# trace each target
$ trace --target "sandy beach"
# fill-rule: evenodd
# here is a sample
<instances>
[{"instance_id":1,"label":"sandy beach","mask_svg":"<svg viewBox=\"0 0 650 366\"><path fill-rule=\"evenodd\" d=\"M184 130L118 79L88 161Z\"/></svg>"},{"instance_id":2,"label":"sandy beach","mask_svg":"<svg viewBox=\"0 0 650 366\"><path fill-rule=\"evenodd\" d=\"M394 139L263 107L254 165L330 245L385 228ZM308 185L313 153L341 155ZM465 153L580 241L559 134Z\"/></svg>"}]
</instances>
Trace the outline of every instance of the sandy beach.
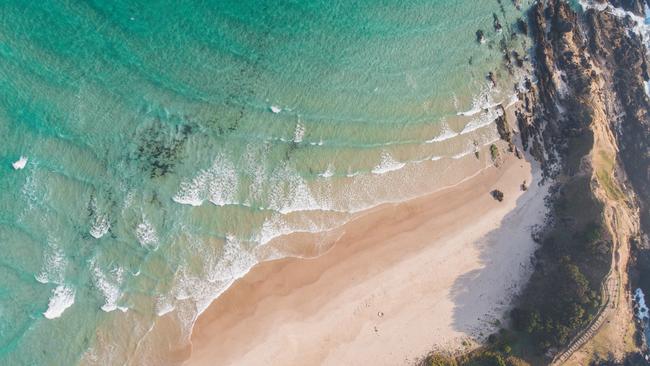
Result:
<instances>
[{"instance_id":1,"label":"sandy beach","mask_svg":"<svg viewBox=\"0 0 650 366\"><path fill-rule=\"evenodd\" d=\"M406 365L436 348L451 350L470 347L497 329L496 320L502 317L512 297L530 274L530 258L536 247L530 235L532 226L543 221L545 188L537 185L539 174L526 162L509 155L499 168L486 168L470 179L427 196L399 204L381 205L330 233L336 241L325 254L313 259L290 258L260 263L213 302L197 321L193 330L191 354L185 365ZM497 188L505 193L505 199L498 203L488 192ZM524 179L530 186L526 193L520 189Z\"/></svg>"}]
</instances>

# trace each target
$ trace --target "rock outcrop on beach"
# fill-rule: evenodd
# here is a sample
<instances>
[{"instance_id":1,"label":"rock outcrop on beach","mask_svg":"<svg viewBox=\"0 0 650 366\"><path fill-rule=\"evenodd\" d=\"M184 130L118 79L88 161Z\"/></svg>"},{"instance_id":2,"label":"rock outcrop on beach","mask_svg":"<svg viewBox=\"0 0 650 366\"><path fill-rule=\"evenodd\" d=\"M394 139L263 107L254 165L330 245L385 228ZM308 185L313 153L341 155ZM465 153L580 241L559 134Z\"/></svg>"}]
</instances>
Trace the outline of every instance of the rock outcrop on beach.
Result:
<instances>
[{"instance_id":1,"label":"rock outcrop on beach","mask_svg":"<svg viewBox=\"0 0 650 366\"><path fill-rule=\"evenodd\" d=\"M500 138L508 143L512 148L512 131L507 119L507 115L505 109L501 104L497 107L500 111L499 115L496 119L495 122Z\"/></svg>"}]
</instances>

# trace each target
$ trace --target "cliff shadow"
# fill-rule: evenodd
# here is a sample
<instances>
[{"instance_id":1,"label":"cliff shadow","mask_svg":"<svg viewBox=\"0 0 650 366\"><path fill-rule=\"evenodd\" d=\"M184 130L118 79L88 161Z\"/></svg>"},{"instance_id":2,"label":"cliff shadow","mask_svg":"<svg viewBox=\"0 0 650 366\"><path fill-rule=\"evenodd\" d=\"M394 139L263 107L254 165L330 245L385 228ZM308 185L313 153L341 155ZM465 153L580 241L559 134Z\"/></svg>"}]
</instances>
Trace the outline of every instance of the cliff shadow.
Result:
<instances>
[{"instance_id":1,"label":"cliff shadow","mask_svg":"<svg viewBox=\"0 0 650 366\"><path fill-rule=\"evenodd\" d=\"M498 228L494 229L470 245L479 252L479 267L460 276L455 280L450 293L454 306L452 324L454 330L466 334L469 339L482 342L488 335L498 330L503 322L508 320L507 313L517 295L527 283L533 268L532 259L538 244L532 239L532 234L537 227L543 225L546 212L544 201L547 191L546 187L536 184L517 199L515 208L506 214L501 220Z\"/></svg>"}]
</instances>

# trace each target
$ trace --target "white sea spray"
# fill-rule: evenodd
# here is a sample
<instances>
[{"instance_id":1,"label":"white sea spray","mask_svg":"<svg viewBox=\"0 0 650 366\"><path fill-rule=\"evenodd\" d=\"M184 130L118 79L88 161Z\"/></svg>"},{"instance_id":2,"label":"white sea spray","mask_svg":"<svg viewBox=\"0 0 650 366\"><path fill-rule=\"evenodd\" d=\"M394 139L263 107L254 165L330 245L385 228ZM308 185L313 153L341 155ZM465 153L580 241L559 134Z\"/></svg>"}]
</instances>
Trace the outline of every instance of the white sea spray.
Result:
<instances>
[{"instance_id":1,"label":"white sea spray","mask_svg":"<svg viewBox=\"0 0 650 366\"><path fill-rule=\"evenodd\" d=\"M294 132L293 142L298 143L302 142L306 131L305 126L301 123L300 119L296 125Z\"/></svg>"},{"instance_id":2,"label":"white sea spray","mask_svg":"<svg viewBox=\"0 0 650 366\"><path fill-rule=\"evenodd\" d=\"M95 238L98 239L102 237L107 233L110 228L110 223L106 215L101 214L97 214L94 218L93 224L89 230L89 234Z\"/></svg>"},{"instance_id":3,"label":"white sea spray","mask_svg":"<svg viewBox=\"0 0 650 366\"><path fill-rule=\"evenodd\" d=\"M648 308L646 304L644 292L641 288L636 288L634 295L634 299L637 304L636 312L635 313L637 318L642 321L646 322L650 320L650 313Z\"/></svg>"},{"instance_id":4,"label":"white sea spray","mask_svg":"<svg viewBox=\"0 0 650 366\"><path fill-rule=\"evenodd\" d=\"M491 109L487 109L480 113L477 117L473 118L470 122L466 124L460 134L463 135L489 125L495 122L495 120L503 115L502 108L493 108Z\"/></svg>"},{"instance_id":5,"label":"white sea spray","mask_svg":"<svg viewBox=\"0 0 650 366\"><path fill-rule=\"evenodd\" d=\"M46 311L42 314L48 319L54 319L60 317L64 311L74 304L75 296L75 290L63 285L58 285L52 292L52 294L49 300L48 307Z\"/></svg>"},{"instance_id":6,"label":"white sea spray","mask_svg":"<svg viewBox=\"0 0 650 366\"><path fill-rule=\"evenodd\" d=\"M458 116L472 116L477 114L486 109L490 109L495 107L501 103L493 101L493 95L496 91L492 84L493 83L486 83L479 93L473 97L472 104L470 109L466 111L457 113Z\"/></svg>"},{"instance_id":7,"label":"white sea spray","mask_svg":"<svg viewBox=\"0 0 650 366\"><path fill-rule=\"evenodd\" d=\"M373 168L372 171L373 174L379 174L377 175L383 174L403 168L406 164L406 163L395 160L389 152L383 151L380 158L381 159L380 163Z\"/></svg>"},{"instance_id":8,"label":"white sea spray","mask_svg":"<svg viewBox=\"0 0 650 366\"><path fill-rule=\"evenodd\" d=\"M24 156L20 156L20 158L16 161L12 163L12 166L14 170L20 170L24 169L28 161L28 158Z\"/></svg>"},{"instance_id":9,"label":"white sea spray","mask_svg":"<svg viewBox=\"0 0 650 366\"><path fill-rule=\"evenodd\" d=\"M200 171L193 179L181 182L179 189L175 196L172 198L175 202L195 206L200 206L203 202L207 200L216 205L221 206L238 203L236 196L239 181L236 170L231 160L224 154L218 154L214 160L213 164L210 168Z\"/></svg>"},{"instance_id":10,"label":"white sea spray","mask_svg":"<svg viewBox=\"0 0 650 366\"><path fill-rule=\"evenodd\" d=\"M429 140L425 141L425 142L429 144L432 143L441 142L455 137L459 135L459 134L451 129L447 124L443 122L441 132L435 137Z\"/></svg>"},{"instance_id":11,"label":"white sea spray","mask_svg":"<svg viewBox=\"0 0 650 366\"><path fill-rule=\"evenodd\" d=\"M47 246L44 252L42 269L35 277L38 282L45 284L50 283L59 284L63 284L65 268L67 264L67 260L64 252L60 247L57 239L51 236L47 240Z\"/></svg>"},{"instance_id":12,"label":"white sea spray","mask_svg":"<svg viewBox=\"0 0 650 366\"><path fill-rule=\"evenodd\" d=\"M138 242L144 247L151 250L156 250L158 247L158 239L156 231L154 226L148 221L146 217L143 217L142 222L137 225L135 231Z\"/></svg>"},{"instance_id":13,"label":"white sea spray","mask_svg":"<svg viewBox=\"0 0 650 366\"><path fill-rule=\"evenodd\" d=\"M122 295L120 287L124 279L124 269L121 267L114 267L107 272L104 271L100 268L95 259L92 259L90 263L91 272L95 285L101 292L104 298L105 302L101 307L102 311L109 312L119 309L124 313L128 308L118 306L117 304Z\"/></svg>"},{"instance_id":14,"label":"white sea spray","mask_svg":"<svg viewBox=\"0 0 650 366\"><path fill-rule=\"evenodd\" d=\"M296 169L285 163L274 169L269 178L268 185L270 189L268 196L269 208L278 212L285 214L296 211L315 210L328 206L316 200L309 186L305 180Z\"/></svg>"},{"instance_id":15,"label":"white sea spray","mask_svg":"<svg viewBox=\"0 0 650 366\"><path fill-rule=\"evenodd\" d=\"M333 176L334 174L334 169L330 163L327 168L324 172L318 174L320 177L325 178L329 178Z\"/></svg>"}]
</instances>

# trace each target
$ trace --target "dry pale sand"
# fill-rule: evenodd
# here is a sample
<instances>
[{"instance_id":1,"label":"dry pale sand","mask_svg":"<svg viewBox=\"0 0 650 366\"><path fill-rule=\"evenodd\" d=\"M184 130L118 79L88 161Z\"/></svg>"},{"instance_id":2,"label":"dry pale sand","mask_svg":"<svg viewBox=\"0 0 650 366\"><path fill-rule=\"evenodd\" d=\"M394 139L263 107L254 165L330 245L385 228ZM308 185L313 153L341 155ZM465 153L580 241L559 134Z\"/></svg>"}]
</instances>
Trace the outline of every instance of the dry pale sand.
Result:
<instances>
[{"instance_id":1,"label":"dry pale sand","mask_svg":"<svg viewBox=\"0 0 650 366\"><path fill-rule=\"evenodd\" d=\"M534 184L524 194L519 187L523 181L532 182L531 167L527 162L509 156L500 168L488 168L469 180L430 195L403 203L379 206L336 230L336 244L322 256L312 259L282 259L259 264L218 298L199 318L193 330L191 355L186 365L394 365L408 364L435 348L460 348L463 341L479 340L495 330L494 321L503 315L516 289L527 279L530 269L530 257L536 247L530 236L531 226L543 220L545 189ZM497 202L488 194L495 187L506 193L504 202Z\"/></svg>"}]
</instances>

